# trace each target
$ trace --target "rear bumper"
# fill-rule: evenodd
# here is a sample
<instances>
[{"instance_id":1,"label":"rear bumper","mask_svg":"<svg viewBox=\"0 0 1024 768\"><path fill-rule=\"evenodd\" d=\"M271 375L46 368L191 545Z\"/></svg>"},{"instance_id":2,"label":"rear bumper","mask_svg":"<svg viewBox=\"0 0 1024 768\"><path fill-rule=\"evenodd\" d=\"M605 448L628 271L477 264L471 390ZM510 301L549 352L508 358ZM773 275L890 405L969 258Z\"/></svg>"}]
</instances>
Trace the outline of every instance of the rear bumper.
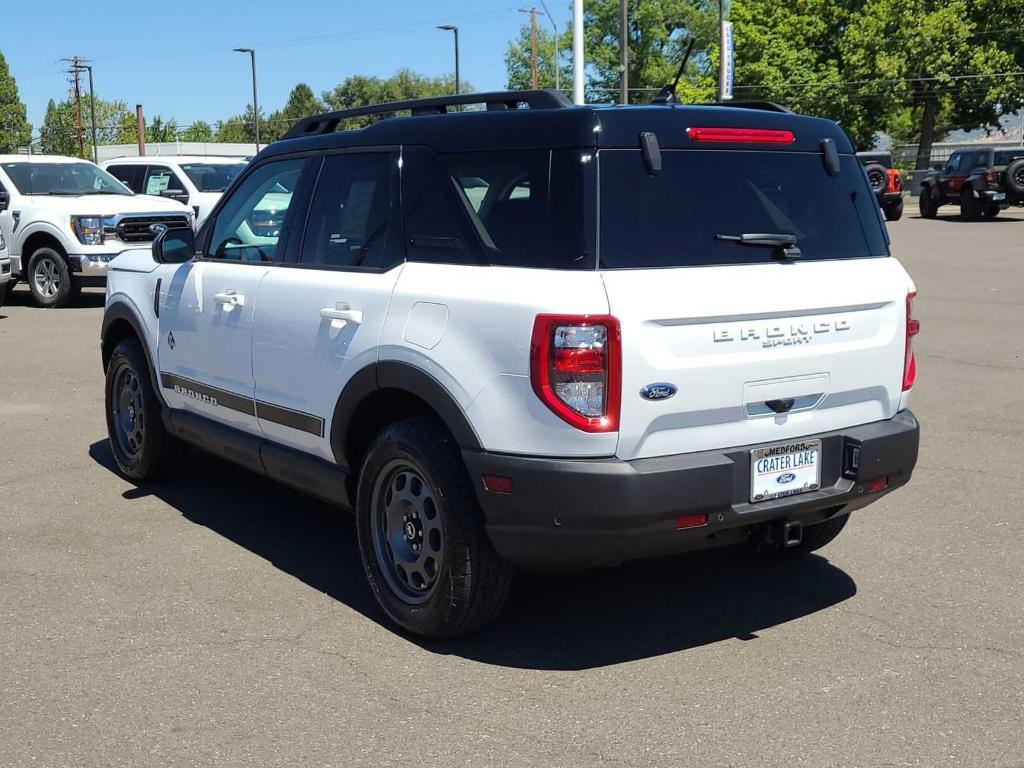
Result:
<instances>
[{"instance_id":1,"label":"rear bumper","mask_svg":"<svg viewBox=\"0 0 1024 768\"><path fill-rule=\"evenodd\" d=\"M746 541L757 524L780 519L799 521L806 526L863 507L909 481L918 455L919 425L912 413L904 410L890 420L807 437L822 439L822 489L806 494L759 503L749 503L750 450L756 446L630 461L611 459L548 459L464 451L463 455L486 518L488 533L498 553L516 566L539 570L574 570L628 560L654 557ZM482 486L484 473L512 478L512 494L491 493ZM706 526L676 530L676 517L683 515L707 515ZM878 477L888 477L887 489L869 493L866 482ZM855 467L853 446L860 450Z\"/></svg>"}]
</instances>

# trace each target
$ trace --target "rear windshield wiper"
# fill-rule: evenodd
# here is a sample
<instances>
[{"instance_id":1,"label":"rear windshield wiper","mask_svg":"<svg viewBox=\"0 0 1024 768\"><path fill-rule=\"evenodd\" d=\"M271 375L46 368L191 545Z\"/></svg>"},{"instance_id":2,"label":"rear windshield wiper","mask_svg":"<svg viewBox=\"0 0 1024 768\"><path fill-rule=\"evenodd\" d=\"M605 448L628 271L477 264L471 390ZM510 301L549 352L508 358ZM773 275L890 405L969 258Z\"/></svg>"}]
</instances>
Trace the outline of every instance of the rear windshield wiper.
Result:
<instances>
[{"instance_id":1,"label":"rear windshield wiper","mask_svg":"<svg viewBox=\"0 0 1024 768\"><path fill-rule=\"evenodd\" d=\"M796 247L797 237L791 234L777 233L744 233L740 234L715 234L715 240L732 241L744 245L767 247L780 251L785 258L799 258L802 254L800 249Z\"/></svg>"}]
</instances>

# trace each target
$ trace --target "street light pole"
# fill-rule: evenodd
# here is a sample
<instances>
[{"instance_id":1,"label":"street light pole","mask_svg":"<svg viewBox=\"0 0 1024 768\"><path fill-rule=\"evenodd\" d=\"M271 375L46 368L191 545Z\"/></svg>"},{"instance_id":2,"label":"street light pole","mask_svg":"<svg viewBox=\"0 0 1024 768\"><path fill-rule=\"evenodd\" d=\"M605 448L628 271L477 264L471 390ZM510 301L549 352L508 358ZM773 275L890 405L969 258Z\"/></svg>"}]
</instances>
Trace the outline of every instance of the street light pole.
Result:
<instances>
[{"instance_id":1,"label":"street light pole","mask_svg":"<svg viewBox=\"0 0 1024 768\"><path fill-rule=\"evenodd\" d=\"M254 49L250 48L235 48L233 52L247 53L251 56L252 76L253 98L253 104L256 152L258 153L260 149L259 116L257 93L256 58Z\"/></svg>"},{"instance_id":2,"label":"street light pole","mask_svg":"<svg viewBox=\"0 0 1024 768\"><path fill-rule=\"evenodd\" d=\"M573 7L573 95L574 103L582 105L585 99L584 88L584 49L583 0L574 0Z\"/></svg>"},{"instance_id":3,"label":"street light pole","mask_svg":"<svg viewBox=\"0 0 1024 768\"><path fill-rule=\"evenodd\" d=\"M460 80L459 27L456 25L441 25L436 28L445 31L451 31L454 35L455 73L455 95L459 95L460 91Z\"/></svg>"},{"instance_id":4,"label":"street light pole","mask_svg":"<svg viewBox=\"0 0 1024 768\"><path fill-rule=\"evenodd\" d=\"M620 0L620 37L619 41L620 49L620 104L628 104L628 61L629 57L628 42L628 7L627 0Z\"/></svg>"}]
</instances>

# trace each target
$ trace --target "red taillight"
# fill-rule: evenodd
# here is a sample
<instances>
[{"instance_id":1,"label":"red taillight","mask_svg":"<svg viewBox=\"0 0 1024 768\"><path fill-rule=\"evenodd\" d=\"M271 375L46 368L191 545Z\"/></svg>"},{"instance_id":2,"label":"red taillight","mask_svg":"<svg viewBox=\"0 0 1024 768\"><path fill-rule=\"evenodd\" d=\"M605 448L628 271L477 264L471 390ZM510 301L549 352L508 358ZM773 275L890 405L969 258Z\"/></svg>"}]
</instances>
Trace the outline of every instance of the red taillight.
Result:
<instances>
[{"instance_id":1,"label":"red taillight","mask_svg":"<svg viewBox=\"0 0 1024 768\"><path fill-rule=\"evenodd\" d=\"M788 144L795 142L794 134L788 130L715 127L691 127L686 130L687 135L692 141L703 142L736 143Z\"/></svg>"},{"instance_id":2,"label":"red taillight","mask_svg":"<svg viewBox=\"0 0 1024 768\"><path fill-rule=\"evenodd\" d=\"M675 521L675 526L676 530L681 530L689 528L705 526L708 522L707 514L689 514L676 516Z\"/></svg>"},{"instance_id":3,"label":"red taillight","mask_svg":"<svg viewBox=\"0 0 1024 768\"><path fill-rule=\"evenodd\" d=\"M485 489L489 492L503 494L511 494L513 491L513 482L511 478L490 474L485 474L482 476Z\"/></svg>"},{"instance_id":4,"label":"red taillight","mask_svg":"<svg viewBox=\"0 0 1024 768\"><path fill-rule=\"evenodd\" d=\"M991 187L996 186L995 174L991 171L986 171L985 176L986 186Z\"/></svg>"},{"instance_id":5,"label":"red taillight","mask_svg":"<svg viewBox=\"0 0 1024 768\"><path fill-rule=\"evenodd\" d=\"M907 293L906 302L906 329L905 362L902 387L902 391L908 391L913 387L916 377L916 363L912 348L912 339L920 332L920 322L913 317L913 302L917 292Z\"/></svg>"},{"instance_id":6,"label":"red taillight","mask_svg":"<svg viewBox=\"0 0 1024 768\"><path fill-rule=\"evenodd\" d=\"M898 192L902 190L902 182L900 172L895 169L890 169L888 174L889 176L889 192Z\"/></svg>"},{"instance_id":7,"label":"red taillight","mask_svg":"<svg viewBox=\"0 0 1024 768\"><path fill-rule=\"evenodd\" d=\"M531 380L534 391L550 410L572 426L587 432L612 432L618 429L621 394L621 332L618 320L610 316L574 315L542 315L536 317L531 345Z\"/></svg>"}]
</instances>

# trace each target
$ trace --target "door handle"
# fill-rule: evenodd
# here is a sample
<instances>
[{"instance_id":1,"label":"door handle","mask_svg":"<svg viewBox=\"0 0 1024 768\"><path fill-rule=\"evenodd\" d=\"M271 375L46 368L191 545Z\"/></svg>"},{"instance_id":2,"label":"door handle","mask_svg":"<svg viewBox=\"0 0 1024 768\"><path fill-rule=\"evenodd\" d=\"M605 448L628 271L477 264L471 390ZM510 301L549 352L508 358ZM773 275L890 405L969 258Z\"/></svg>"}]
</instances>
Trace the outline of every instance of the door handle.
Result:
<instances>
[{"instance_id":1,"label":"door handle","mask_svg":"<svg viewBox=\"0 0 1024 768\"><path fill-rule=\"evenodd\" d=\"M331 320L333 325L335 321L340 321L340 323L350 323L354 325L361 324L363 317L363 311L350 308L346 306L341 307L325 307L320 310L320 317Z\"/></svg>"},{"instance_id":2,"label":"door handle","mask_svg":"<svg viewBox=\"0 0 1024 768\"><path fill-rule=\"evenodd\" d=\"M223 305L228 312L235 307L240 307L245 305L245 296L233 290L222 292L214 294L214 300L219 304Z\"/></svg>"}]
</instances>

